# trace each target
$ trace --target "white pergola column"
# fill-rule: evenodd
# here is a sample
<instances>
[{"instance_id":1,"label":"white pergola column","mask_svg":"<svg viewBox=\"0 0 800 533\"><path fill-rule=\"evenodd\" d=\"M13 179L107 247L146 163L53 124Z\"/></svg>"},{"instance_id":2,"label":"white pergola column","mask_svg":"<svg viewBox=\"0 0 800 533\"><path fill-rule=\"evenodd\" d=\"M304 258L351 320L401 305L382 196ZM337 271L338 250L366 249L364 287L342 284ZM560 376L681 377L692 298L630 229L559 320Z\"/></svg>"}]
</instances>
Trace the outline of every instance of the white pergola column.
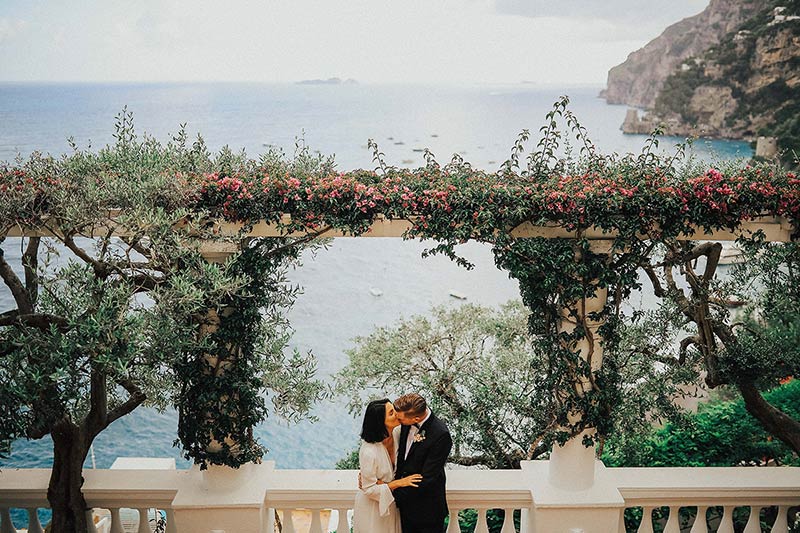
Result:
<instances>
[{"instance_id":1,"label":"white pergola column","mask_svg":"<svg viewBox=\"0 0 800 533\"><path fill-rule=\"evenodd\" d=\"M549 461L537 461L523 462L522 467L531 483L533 508L528 514L527 531L555 533L605 533L618 531L624 505L624 501L612 476L608 475L602 462L596 459L594 446L586 447L583 443L583 436L593 436L595 430L590 428L568 440L564 445L554 444ZM562 311L559 330L566 333L572 333L578 325L575 319L569 315L571 310L581 317L602 310L607 301L607 289L597 288L593 297L573 303ZM603 356L603 343L598 331L603 322L586 319L593 341L585 337L573 345L573 350L587 362L591 352L591 369L593 373L601 369ZM598 254L610 253L612 240L594 240L591 245L591 252ZM582 396L592 387L587 375L579 381L573 384L577 393ZM574 413L569 415L572 423L580 421L581 413Z\"/></svg>"},{"instance_id":2,"label":"white pergola column","mask_svg":"<svg viewBox=\"0 0 800 533\"><path fill-rule=\"evenodd\" d=\"M595 429L588 429L568 440L564 445L555 444L551 453L549 467L549 480L552 485L568 490L582 490L592 486L595 478L595 446L587 447L583 444L584 436L594 437ZM594 343L586 336L575 344L574 351L579 354L583 360L587 361L591 351L591 372L596 373L602 366L603 346L598 330L603 322L586 319ZM582 317L602 310L607 300L607 288L597 288L594 297L575 303L571 310L576 312ZM559 330L566 333L572 333L577 327L575 320L569 316L570 309L564 309ZM580 382L574 384L576 392L582 396L592 387L588 377L584 376ZM580 422L580 413L570 414L570 423Z\"/></svg>"},{"instance_id":3,"label":"white pergola column","mask_svg":"<svg viewBox=\"0 0 800 533\"><path fill-rule=\"evenodd\" d=\"M177 531L198 532L218 531L228 533L262 533L268 530L269 518L265 504L266 486L274 467L274 461L261 464L248 463L236 468L212 464L202 472L197 464L192 467L190 475L179 489L172 503L172 511ZM204 243L200 250L203 256L209 263L222 263L239 250L237 246L226 243ZM224 310L218 313L213 309L208 312L207 321L199 330L200 335L208 335L214 332L229 313ZM221 443L214 441L210 444L211 451L222 448ZM209 361L214 367L216 360L208 354ZM234 442L226 439L226 445L235 446ZM224 372L224 364L220 370Z\"/></svg>"}]
</instances>

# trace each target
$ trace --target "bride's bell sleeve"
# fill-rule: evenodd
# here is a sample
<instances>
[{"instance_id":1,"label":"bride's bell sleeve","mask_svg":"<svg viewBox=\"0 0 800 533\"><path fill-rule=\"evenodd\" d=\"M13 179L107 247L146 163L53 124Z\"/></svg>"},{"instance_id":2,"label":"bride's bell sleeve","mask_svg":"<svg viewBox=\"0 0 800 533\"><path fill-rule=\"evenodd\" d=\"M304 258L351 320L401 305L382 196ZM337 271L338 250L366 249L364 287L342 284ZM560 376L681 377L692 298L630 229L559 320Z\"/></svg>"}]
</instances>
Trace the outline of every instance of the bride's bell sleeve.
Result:
<instances>
[{"instance_id":1,"label":"bride's bell sleeve","mask_svg":"<svg viewBox=\"0 0 800 533\"><path fill-rule=\"evenodd\" d=\"M362 491L367 497L378 502L380 516L387 516L389 513L389 507L395 501L391 491L385 481L378 485L378 472L379 468L378 459L375 454L374 446L362 446L359 453L359 457Z\"/></svg>"}]
</instances>

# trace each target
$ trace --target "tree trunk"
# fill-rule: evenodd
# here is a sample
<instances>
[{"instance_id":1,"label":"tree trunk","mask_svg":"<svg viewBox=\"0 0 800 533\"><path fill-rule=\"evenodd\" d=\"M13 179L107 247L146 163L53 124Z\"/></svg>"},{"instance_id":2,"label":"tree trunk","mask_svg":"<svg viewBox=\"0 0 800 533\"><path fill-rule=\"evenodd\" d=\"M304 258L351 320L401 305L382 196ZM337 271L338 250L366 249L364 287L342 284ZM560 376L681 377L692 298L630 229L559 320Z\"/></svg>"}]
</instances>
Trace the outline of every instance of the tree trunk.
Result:
<instances>
[{"instance_id":1,"label":"tree trunk","mask_svg":"<svg viewBox=\"0 0 800 533\"><path fill-rule=\"evenodd\" d=\"M88 450L88 446L78 427L67 421L57 423L51 433L54 444L54 461L48 491L48 500L52 510L51 533L87 533L86 503L82 493L83 478L82 473L83 466Z\"/></svg>"},{"instance_id":2,"label":"tree trunk","mask_svg":"<svg viewBox=\"0 0 800 533\"><path fill-rule=\"evenodd\" d=\"M757 419L766 431L773 435L792 448L796 453L800 453L800 423L773 406L763 398L753 382L742 382L737 385L743 397L746 409L753 417Z\"/></svg>"}]
</instances>

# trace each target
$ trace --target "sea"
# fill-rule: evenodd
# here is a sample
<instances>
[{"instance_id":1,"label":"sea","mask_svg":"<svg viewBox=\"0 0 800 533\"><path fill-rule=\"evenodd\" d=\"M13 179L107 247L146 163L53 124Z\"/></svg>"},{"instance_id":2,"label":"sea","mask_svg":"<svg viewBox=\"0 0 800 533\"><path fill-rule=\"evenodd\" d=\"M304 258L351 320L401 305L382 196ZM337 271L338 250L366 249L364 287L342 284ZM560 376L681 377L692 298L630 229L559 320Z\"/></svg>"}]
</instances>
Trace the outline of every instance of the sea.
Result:
<instances>
[{"instance_id":1,"label":"sea","mask_svg":"<svg viewBox=\"0 0 800 533\"><path fill-rule=\"evenodd\" d=\"M375 139L388 164L411 167L424 165L421 149L428 148L444 163L456 153L480 169L496 170L507 157L519 132L529 128L535 141L546 114L561 95L569 95L570 108L586 128L591 138L602 152L640 152L646 136L623 134L620 129L627 107L607 104L598 96L601 86L545 87L528 84L449 86L356 84L322 85L233 83L106 84L0 83L0 162L24 158L34 151L60 154L70 152L69 138L80 146L98 148L113 141L115 117L124 108L133 113L136 130L167 142L184 124L191 137L200 134L214 152L226 145L255 157L274 146L291 155L299 142L324 155L334 155L338 169L375 168L367 139ZM347 362L346 350L355 346L354 339L413 315L428 314L433 306L457 306L467 302L495 307L519 296L517 283L495 267L489 248L473 242L462 245L459 251L476 265L469 272L443 257L422 258L421 253L430 243L377 238L340 238L318 254L304 257L301 266L289 272L290 282L303 288L288 316L294 329L291 347L317 356L319 377L328 382ZM350 415L343 399L332 398L317 405L312 412L317 420L290 424L274 416L257 426L255 433L278 468L309 469L331 468L357 446L361 414ZM174 457L180 469L191 465L173 445L177 429L176 412L141 408L112 424L95 441L85 468L109 468L117 457ZM0 468L52 466L52 441L48 438L15 442L10 457L0 460ZM695 157L708 160L751 157L753 149L744 141L698 140L691 149ZM1 246L8 260L19 265L20 239L7 239ZM8 289L0 286L0 313L14 306ZM668 151L683 139L662 137L661 148ZM642 296L633 295L634 305L647 305ZM466 298L453 298L452 291Z\"/></svg>"}]
</instances>

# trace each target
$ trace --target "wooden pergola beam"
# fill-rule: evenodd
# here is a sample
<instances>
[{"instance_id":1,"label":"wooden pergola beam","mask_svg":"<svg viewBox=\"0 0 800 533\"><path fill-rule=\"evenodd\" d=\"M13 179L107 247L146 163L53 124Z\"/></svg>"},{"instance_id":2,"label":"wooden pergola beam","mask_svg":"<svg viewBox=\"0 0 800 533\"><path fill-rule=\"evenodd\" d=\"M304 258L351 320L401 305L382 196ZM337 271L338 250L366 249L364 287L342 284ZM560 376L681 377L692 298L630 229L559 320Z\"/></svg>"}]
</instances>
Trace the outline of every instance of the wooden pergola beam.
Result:
<instances>
[{"instance_id":1,"label":"wooden pergola beam","mask_svg":"<svg viewBox=\"0 0 800 533\"><path fill-rule=\"evenodd\" d=\"M749 221L744 221L736 231L720 230L706 233L701 227L692 234L687 234L680 237L687 240L710 241L732 241L743 235L748 236L759 230L763 232L767 241L774 242L788 242L792 240L793 227L786 218L763 217ZM525 222L512 231L513 236L519 238L543 237L548 238L577 238L577 233L558 225L535 225ZM358 237L400 238L413 224L408 220L391 220L379 215L375 220L368 231ZM285 233L275 224L263 222L254 223L247 236L254 237L302 237L308 235L304 232ZM90 231L80 233L88 237L106 235L110 228L115 236L126 236L131 234L130 230L116 223L111 216L106 223L99 224ZM39 228L14 227L8 232L7 237L55 236L51 231ZM220 221L216 226L219 236L237 236L242 225ZM589 228L581 234L588 239L614 239L615 232L605 232L598 228ZM323 237L353 237L333 229L319 235ZM292 220L288 215L284 215L282 223L287 224Z\"/></svg>"}]
</instances>

